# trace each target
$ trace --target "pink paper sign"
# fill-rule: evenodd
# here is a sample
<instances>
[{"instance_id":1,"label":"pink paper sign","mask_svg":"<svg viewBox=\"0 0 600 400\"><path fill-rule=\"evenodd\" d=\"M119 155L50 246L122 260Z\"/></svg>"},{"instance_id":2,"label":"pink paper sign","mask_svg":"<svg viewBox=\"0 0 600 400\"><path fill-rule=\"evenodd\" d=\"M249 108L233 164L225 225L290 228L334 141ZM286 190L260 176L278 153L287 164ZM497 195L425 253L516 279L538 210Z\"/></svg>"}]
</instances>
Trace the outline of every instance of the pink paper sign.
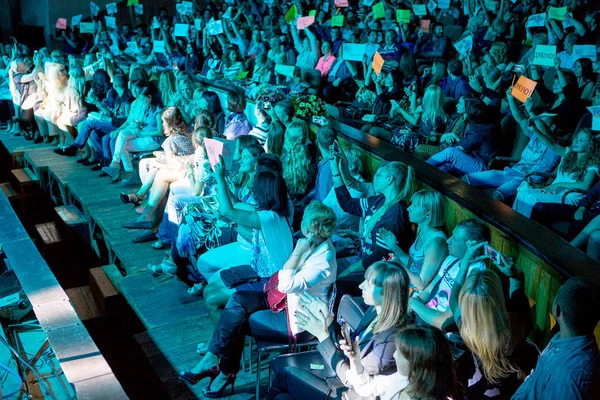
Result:
<instances>
[{"instance_id":1,"label":"pink paper sign","mask_svg":"<svg viewBox=\"0 0 600 400\"><path fill-rule=\"evenodd\" d=\"M60 18L57 20L56 27L58 29L66 30L67 26L67 20L64 18Z\"/></svg>"},{"instance_id":2,"label":"pink paper sign","mask_svg":"<svg viewBox=\"0 0 600 400\"><path fill-rule=\"evenodd\" d=\"M315 20L315 17L313 16L308 16L306 17L302 17L297 19L297 28L300 30L304 29L309 26L313 24Z\"/></svg>"},{"instance_id":3,"label":"pink paper sign","mask_svg":"<svg viewBox=\"0 0 600 400\"><path fill-rule=\"evenodd\" d=\"M219 162L219 158L223 153L224 143L218 140L205 138L204 143L211 167L211 168Z\"/></svg>"},{"instance_id":4,"label":"pink paper sign","mask_svg":"<svg viewBox=\"0 0 600 400\"><path fill-rule=\"evenodd\" d=\"M348 0L335 0L335 5L338 7L348 7Z\"/></svg>"}]
</instances>

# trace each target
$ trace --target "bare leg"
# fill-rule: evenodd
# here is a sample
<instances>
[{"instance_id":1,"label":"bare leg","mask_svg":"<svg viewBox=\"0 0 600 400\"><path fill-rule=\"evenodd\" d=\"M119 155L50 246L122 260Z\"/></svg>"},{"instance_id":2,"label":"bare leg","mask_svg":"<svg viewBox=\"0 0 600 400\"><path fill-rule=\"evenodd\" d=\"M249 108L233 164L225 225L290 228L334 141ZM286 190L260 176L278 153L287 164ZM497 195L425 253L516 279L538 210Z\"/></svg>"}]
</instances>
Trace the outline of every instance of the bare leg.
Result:
<instances>
[{"instance_id":1,"label":"bare leg","mask_svg":"<svg viewBox=\"0 0 600 400\"><path fill-rule=\"evenodd\" d=\"M159 170L157 168L153 168L148 171L148 172L146 181L138 191L137 194L138 198L143 199L151 188L153 186L154 180Z\"/></svg>"},{"instance_id":2,"label":"bare leg","mask_svg":"<svg viewBox=\"0 0 600 400\"><path fill-rule=\"evenodd\" d=\"M591 234L595 231L600 230L600 216L595 216L585 227L571 242L572 245L578 248L583 248L588 244L588 240Z\"/></svg>"},{"instance_id":3,"label":"bare leg","mask_svg":"<svg viewBox=\"0 0 600 400\"><path fill-rule=\"evenodd\" d=\"M219 363L219 357L209 352L207 352L205 356L201 359L191 371L191 372L196 374L200 372L210 368L215 365Z\"/></svg>"},{"instance_id":4,"label":"bare leg","mask_svg":"<svg viewBox=\"0 0 600 400\"><path fill-rule=\"evenodd\" d=\"M145 212L139 218L140 221L147 221L152 220L157 209L166 195L168 191L170 183L171 183L180 179L181 175L179 171L164 169L159 169L154 178L151 188L147 206Z\"/></svg>"}]
</instances>

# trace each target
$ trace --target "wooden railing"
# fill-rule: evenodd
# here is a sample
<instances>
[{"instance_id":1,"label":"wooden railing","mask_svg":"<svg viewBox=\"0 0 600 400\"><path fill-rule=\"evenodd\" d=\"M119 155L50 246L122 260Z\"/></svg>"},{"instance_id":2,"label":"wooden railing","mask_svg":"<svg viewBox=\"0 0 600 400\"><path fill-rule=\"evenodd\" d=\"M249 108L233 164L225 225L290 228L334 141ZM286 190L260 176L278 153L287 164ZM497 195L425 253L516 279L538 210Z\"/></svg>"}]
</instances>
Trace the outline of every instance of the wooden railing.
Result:
<instances>
[{"instance_id":1,"label":"wooden railing","mask_svg":"<svg viewBox=\"0 0 600 400\"><path fill-rule=\"evenodd\" d=\"M458 179L435 168L390 144L342 123L332 120L332 126L337 131L341 146L358 148L363 153L367 175L372 176L380 161L399 161L414 167L419 187L437 190L445 196L445 233L450 234L456 225L463 220L471 218L478 218L486 222L492 233L491 245L496 249L512 257L525 274L526 284L525 289L532 305L533 325L532 339L541 346L545 345L551 336L551 331L555 322L550 313L555 296L562 283L569 277L577 276L586 278L600 286L600 264L544 227L516 212L506 205L488 196ZM226 103L226 94L236 87L231 84L201 80L201 82L219 94L224 106ZM254 103L249 101L246 114L252 119ZM600 324L596 331L596 337L600 339Z\"/></svg>"}]
</instances>

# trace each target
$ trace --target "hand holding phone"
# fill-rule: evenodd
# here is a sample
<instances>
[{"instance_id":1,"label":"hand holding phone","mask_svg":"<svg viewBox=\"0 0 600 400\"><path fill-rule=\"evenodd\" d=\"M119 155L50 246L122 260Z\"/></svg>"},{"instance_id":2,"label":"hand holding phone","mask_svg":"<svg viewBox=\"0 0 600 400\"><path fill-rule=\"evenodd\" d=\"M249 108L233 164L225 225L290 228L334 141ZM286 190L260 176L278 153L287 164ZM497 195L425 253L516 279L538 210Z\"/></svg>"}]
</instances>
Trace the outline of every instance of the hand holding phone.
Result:
<instances>
[{"instance_id":1,"label":"hand holding phone","mask_svg":"<svg viewBox=\"0 0 600 400\"><path fill-rule=\"evenodd\" d=\"M498 263L500 259L500 253L488 244L486 244L484 249L485 253L485 255L491 259L494 263Z\"/></svg>"},{"instance_id":2,"label":"hand holding phone","mask_svg":"<svg viewBox=\"0 0 600 400\"><path fill-rule=\"evenodd\" d=\"M352 345L352 341L350 333L350 328L348 323L346 322L344 322L341 328L341 330L342 336L346 343L346 344L351 346Z\"/></svg>"}]
</instances>

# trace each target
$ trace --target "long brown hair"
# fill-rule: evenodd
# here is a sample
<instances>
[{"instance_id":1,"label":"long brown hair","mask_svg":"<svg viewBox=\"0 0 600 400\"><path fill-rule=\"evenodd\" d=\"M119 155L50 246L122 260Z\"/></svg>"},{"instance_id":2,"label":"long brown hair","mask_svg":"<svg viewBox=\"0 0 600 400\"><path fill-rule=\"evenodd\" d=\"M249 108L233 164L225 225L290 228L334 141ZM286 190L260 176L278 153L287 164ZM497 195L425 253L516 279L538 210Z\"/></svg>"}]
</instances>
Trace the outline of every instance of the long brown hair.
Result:
<instances>
[{"instance_id":1,"label":"long brown hair","mask_svg":"<svg viewBox=\"0 0 600 400\"><path fill-rule=\"evenodd\" d=\"M404 326L408 323L408 312L407 312L409 293L409 278L407 272L396 263L383 261L372 264L365 272L365 280L382 289L383 299L381 306L381 312L379 313L378 320L373 330L375 333L384 331L391 328L400 328Z\"/></svg>"},{"instance_id":2,"label":"long brown hair","mask_svg":"<svg viewBox=\"0 0 600 400\"><path fill-rule=\"evenodd\" d=\"M409 385L405 389L412 399L429 399L442 400L453 397L455 393L455 374L453 366L453 360L450 347L442 331L436 328L427 326L411 326L403 329L398 332L395 340L396 348L407 360L409 364L409 371L408 375Z\"/></svg>"},{"instance_id":3,"label":"long brown hair","mask_svg":"<svg viewBox=\"0 0 600 400\"><path fill-rule=\"evenodd\" d=\"M591 166L600 164L600 140L594 136L591 130L587 128L579 130L574 137L578 135L585 134L589 135L590 141L588 147L580 158L577 153L570 151L564 156L560 168L562 172L574 175L577 180L580 180L584 178L587 168Z\"/></svg>"}]
</instances>

